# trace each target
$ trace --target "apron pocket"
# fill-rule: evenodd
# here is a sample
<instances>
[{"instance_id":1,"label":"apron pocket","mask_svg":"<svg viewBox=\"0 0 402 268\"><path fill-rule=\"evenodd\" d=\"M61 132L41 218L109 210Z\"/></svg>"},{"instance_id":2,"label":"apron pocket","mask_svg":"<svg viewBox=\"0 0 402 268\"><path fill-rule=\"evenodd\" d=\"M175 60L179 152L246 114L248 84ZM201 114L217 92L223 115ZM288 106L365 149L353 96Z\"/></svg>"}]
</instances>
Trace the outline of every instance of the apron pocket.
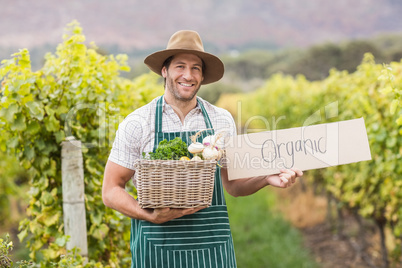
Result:
<instances>
[{"instance_id":1,"label":"apron pocket","mask_svg":"<svg viewBox=\"0 0 402 268\"><path fill-rule=\"evenodd\" d=\"M154 245L152 255L153 264L149 267L156 267L160 268L167 267L171 267L206 268L229 268L236 267L235 257L231 249L232 245L231 237L224 242L219 242L212 244L200 249L173 249L170 247L165 247L157 245Z\"/></svg>"}]
</instances>

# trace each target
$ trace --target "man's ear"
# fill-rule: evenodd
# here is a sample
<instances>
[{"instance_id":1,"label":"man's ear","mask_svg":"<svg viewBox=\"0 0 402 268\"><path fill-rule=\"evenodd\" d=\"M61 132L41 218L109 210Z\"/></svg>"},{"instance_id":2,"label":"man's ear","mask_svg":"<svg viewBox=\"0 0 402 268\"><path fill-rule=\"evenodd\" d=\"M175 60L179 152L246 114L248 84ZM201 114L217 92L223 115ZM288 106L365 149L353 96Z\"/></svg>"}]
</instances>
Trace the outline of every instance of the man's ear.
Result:
<instances>
[{"instance_id":1,"label":"man's ear","mask_svg":"<svg viewBox=\"0 0 402 268\"><path fill-rule=\"evenodd\" d=\"M165 66L161 69L161 74L163 78L166 78L167 74L167 70Z\"/></svg>"}]
</instances>

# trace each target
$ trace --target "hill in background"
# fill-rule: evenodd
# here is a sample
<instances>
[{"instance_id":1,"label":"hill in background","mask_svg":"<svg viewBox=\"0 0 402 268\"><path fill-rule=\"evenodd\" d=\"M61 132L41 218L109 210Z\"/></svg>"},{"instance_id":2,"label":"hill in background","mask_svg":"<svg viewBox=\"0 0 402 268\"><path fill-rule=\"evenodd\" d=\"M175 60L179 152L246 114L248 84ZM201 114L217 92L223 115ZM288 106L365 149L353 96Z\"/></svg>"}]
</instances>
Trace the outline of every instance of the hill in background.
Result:
<instances>
[{"instance_id":1,"label":"hill in background","mask_svg":"<svg viewBox=\"0 0 402 268\"><path fill-rule=\"evenodd\" d=\"M378 62L388 62L402 58L402 1L394 0L337 0L222 0L218 1L208 0L171 0L167 1L151 0L144 1L136 0L77 0L63 1L40 0L30 1L16 0L12 1L0 0L2 11L0 18L0 59L10 58L10 55L25 47L29 49L34 70L41 67L45 53L55 51L55 46L62 41L63 30L69 22L76 20L81 24L88 42L95 41L101 53L110 54L127 53L133 71L123 76L134 77L148 70L142 62L146 55L156 50L163 49L172 33L180 29L192 29L198 31L202 36L206 50L222 57L226 67L225 77L220 83L207 87L203 91L203 97L213 102L217 100L222 92L249 91L259 87L264 79L277 72L293 75L304 74L308 80L317 80L325 78L332 67L352 72L361 61L365 52L372 52ZM385 34L395 34L393 37L377 38Z\"/></svg>"},{"instance_id":2,"label":"hill in background","mask_svg":"<svg viewBox=\"0 0 402 268\"><path fill-rule=\"evenodd\" d=\"M402 32L402 2L397 0L337 0L308 0L304 1L292 0L195 0L191 1L181 0L162 1L158 0L117 0L113 1L101 0L73 0L67 1L37 0L33 1L13 0L0 0L1 11L0 22L0 47L12 49L26 47L30 49L46 45L50 46L60 42L63 28L74 19L80 22L89 41L94 41L99 46L122 52L135 51L148 51L163 47L172 33L180 29L195 29L202 35L205 45L211 51L217 53L231 49L239 49L253 47L265 48L304 47L323 42L338 42L346 39L368 37L387 32Z\"/></svg>"}]
</instances>

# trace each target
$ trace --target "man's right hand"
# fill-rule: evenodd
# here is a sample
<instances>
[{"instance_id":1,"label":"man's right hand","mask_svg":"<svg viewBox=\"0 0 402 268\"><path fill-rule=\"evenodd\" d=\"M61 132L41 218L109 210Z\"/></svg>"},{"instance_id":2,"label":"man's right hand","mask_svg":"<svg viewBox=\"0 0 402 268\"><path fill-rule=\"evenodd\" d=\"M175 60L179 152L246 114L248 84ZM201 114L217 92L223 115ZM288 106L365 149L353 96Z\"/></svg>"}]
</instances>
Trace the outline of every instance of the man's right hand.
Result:
<instances>
[{"instance_id":1,"label":"man's right hand","mask_svg":"<svg viewBox=\"0 0 402 268\"><path fill-rule=\"evenodd\" d=\"M177 218L183 217L183 216L192 214L202 209L206 208L206 206L201 206L203 207L189 208L183 208L185 209L177 208L164 208L150 209L146 209L149 215L149 221L156 224L161 224Z\"/></svg>"}]
</instances>

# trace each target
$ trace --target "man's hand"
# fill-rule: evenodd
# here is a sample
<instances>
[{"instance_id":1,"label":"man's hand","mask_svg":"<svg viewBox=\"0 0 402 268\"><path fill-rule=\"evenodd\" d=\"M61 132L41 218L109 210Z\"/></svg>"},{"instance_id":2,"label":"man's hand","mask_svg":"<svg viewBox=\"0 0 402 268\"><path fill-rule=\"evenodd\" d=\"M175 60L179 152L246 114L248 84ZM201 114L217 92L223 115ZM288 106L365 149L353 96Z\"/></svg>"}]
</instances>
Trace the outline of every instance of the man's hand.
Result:
<instances>
[{"instance_id":1,"label":"man's hand","mask_svg":"<svg viewBox=\"0 0 402 268\"><path fill-rule=\"evenodd\" d=\"M301 177L304 173L302 171L296 168L288 169L284 169L280 170L281 173L273 175L252 177L248 178L229 181L228 176L227 169L222 167L221 172L223 185L228 193L234 197L251 195L263 188L269 185L276 187L283 188L289 187L295 183L297 177Z\"/></svg>"},{"instance_id":2,"label":"man's hand","mask_svg":"<svg viewBox=\"0 0 402 268\"><path fill-rule=\"evenodd\" d=\"M281 169L279 174L267 176L266 179L270 185L275 186L273 187L286 188L292 186L296 181L296 177L300 177L304 174L303 173L302 171L296 168L291 168L293 169Z\"/></svg>"},{"instance_id":3,"label":"man's hand","mask_svg":"<svg viewBox=\"0 0 402 268\"><path fill-rule=\"evenodd\" d=\"M186 215L192 214L202 209L206 208L206 206L202 206L204 207L188 208L183 209L177 208L164 208L150 209L146 209L149 217L147 217L150 222L157 224L161 224L170 221L170 220L182 217Z\"/></svg>"}]
</instances>

